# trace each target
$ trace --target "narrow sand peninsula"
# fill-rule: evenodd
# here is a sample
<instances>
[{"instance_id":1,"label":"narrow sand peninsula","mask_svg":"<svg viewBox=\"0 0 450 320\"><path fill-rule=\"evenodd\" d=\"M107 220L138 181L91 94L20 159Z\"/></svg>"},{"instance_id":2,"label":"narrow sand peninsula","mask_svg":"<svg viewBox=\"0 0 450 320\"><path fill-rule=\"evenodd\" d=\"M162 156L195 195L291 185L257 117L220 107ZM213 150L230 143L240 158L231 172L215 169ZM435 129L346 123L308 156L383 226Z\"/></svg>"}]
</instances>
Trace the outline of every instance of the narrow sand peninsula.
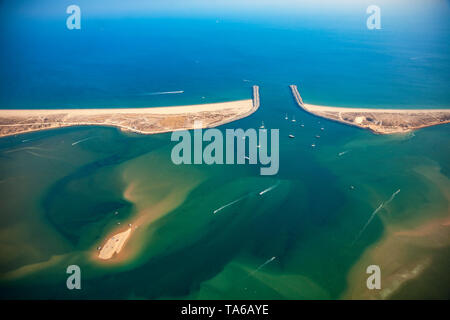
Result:
<instances>
[{"instance_id":1,"label":"narrow sand peninsula","mask_svg":"<svg viewBox=\"0 0 450 320\"><path fill-rule=\"evenodd\" d=\"M306 111L317 116L354 126L371 130L373 133L383 134L404 133L421 128L442 124L450 122L450 109L380 109L358 108L348 108L324 106L308 104L304 103L299 93L296 85L291 85L290 87L298 105Z\"/></svg>"},{"instance_id":2,"label":"narrow sand peninsula","mask_svg":"<svg viewBox=\"0 0 450 320\"><path fill-rule=\"evenodd\" d=\"M120 252L131 233L131 227L128 229L120 233L116 234L108 240L104 246L101 249L99 253L99 258L105 260L112 258L115 253L119 253Z\"/></svg>"},{"instance_id":3,"label":"narrow sand peninsula","mask_svg":"<svg viewBox=\"0 0 450 320\"><path fill-rule=\"evenodd\" d=\"M122 130L144 134L150 134L193 129L195 121L201 121L203 128L215 127L230 122L246 117L256 111L259 106L259 86L253 86L253 99L242 100L227 102L185 106L167 107L143 108L73 109L61 109L21 110L17 109L11 110L0 110L0 137L13 135L36 131L72 126L81 126L90 125L118 127Z\"/></svg>"}]
</instances>

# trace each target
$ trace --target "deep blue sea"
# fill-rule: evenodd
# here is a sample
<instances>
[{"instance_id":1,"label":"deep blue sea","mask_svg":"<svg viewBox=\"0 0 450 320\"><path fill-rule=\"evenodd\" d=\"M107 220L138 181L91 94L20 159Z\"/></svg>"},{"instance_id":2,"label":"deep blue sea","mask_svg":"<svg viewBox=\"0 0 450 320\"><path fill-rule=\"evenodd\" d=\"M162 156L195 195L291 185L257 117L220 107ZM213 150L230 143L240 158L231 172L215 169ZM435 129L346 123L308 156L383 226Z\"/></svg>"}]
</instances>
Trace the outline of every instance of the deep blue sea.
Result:
<instances>
[{"instance_id":1,"label":"deep blue sea","mask_svg":"<svg viewBox=\"0 0 450 320\"><path fill-rule=\"evenodd\" d=\"M68 15L63 12L59 16L6 14L1 21L0 50L0 108L142 107L187 104L240 99L249 97L247 88L252 84L260 84L263 96L267 91L283 91L288 84L297 83L306 102L325 105L350 106L431 108L450 106L450 44L449 9L439 1L420 12L407 13L387 7L382 13L382 30L369 30L366 26L364 7L356 14L334 13L324 8L322 14L310 15L301 11L288 14L250 13L186 15L175 16L113 15L91 16L89 10L83 11L81 30L67 30L65 20ZM147 95L151 92L185 91L181 94L165 95Z\"/></svg>"}]
</instances>

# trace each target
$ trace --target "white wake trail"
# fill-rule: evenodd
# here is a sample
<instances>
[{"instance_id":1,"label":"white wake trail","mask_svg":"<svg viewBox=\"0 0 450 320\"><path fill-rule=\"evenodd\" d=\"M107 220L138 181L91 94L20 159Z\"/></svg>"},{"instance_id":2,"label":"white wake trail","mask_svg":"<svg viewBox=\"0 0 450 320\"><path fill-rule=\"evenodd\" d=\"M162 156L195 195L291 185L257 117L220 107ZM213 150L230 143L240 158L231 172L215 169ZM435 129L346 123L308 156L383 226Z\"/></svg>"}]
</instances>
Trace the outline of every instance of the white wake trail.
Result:
<instances>
[{"instance_id":1,"label":"white wake trail","mask_svg":"<svg viewBox=\"0 0 450 320\"><path fill-rule=\"evenodd\" d=\"M31 151L27 150L26 152L34 156L46 159L57 160L61 160L61 159L54 157L46 155L44 155Z\"/></svg>"},{"instance_id":2,"label":"white wake trail","mask_svg":"<svg viewBox=\"0 0 450 320\"><path fill-rule=\"evenodd\" d=\"M82 142L95 138L96 137L90 137L77 141L73 143L72 142L72 146L76 145Z\"/></svg>"},{"instance_id":3,"label":"white wake trail","mask_svg":"<svg viewBox=\"0 0 450 320\"><path fill-rule=\"evenodd\" d=\"M6 154L14 152L30 150L39 150L46 151L48 150L43 148L37 147L21 147L23 148L18 148L10 150L3 152Z\"/></svg>"},{"instance_id":4,"label":"white wake trail","mask_svg":"<svg viewBox=\"0 0 450 320\"><path fill-rule=\"evenodd\" d=\"M389 200L386 201L384 205L386 205L390 203L401 190L399 188L397 191L393 193L389 199Z\"/></svg>"},{"instance_id":5,"label":"white wake trail","mask_svg":"<svg viewBox=\"0 0 450 320\"><path fill-rule=\"evenodd\" d=\"M280 184L279 180L277 183L270 187L260 192L259 191L259 195L262 195L276 188Z\"/></svg>"},{"instance_id":6,"label":"white wake trail","mask_svg":"<svg viewBox=\"0 0 450 320\"><path fill-rule=\"evenodd\" d=\"M213 214L215 214L228 207L240 201L246 197L247 196L244 196L231 202L213 211Z\"/></svg>"},{"instance_id":7,"label":"white wake trail","mask_svg":"<svg viewBox=\"0 0 450 320\"><path fill-rule=\"evenodd\" d=\"M276 257L274 256L272 257L259 266L246 277L249 277L253 275L261 269L263 268L270 263L276 259Z\"/></svg>"},{"instance_id":8,"label":"white wake trail","mask_svg":"<svg viewBox=\"0 0 450 320\"><path fill-rule=\"evenodd\" d=\"M371 222L375 216L380 210L391 202L400 191L400 189L396 190L386 202L382 202L376 210L372 213L370 217L366 223L360 231L355 239L352 243L352 246L357 242L365 230Z\"/></svg>"},{"instance_id":9,"label":"white wake trail","mask_svg":"<svg viewBox=\"0 0 450 320\"><path fill-rule=\"evenodd\" d=\"M352 246L358 241L360 237L363 233L372 220L374 218L378 211L382 209L384 202L382 202L376 210L372 213L370 217L366 223L360 231L355 239L352 243Z\"/></svg>"},{"instance_id":10,"label":"white wake trail","mask_svg":"<svg viewBox=\"0 0 450 320\"><path fill-rule=\"evenodd\" d=\"M159 92L155 92L145 93L142 95L148 95L150 96L155 95L159 95L176 94L180 94L185 92L183 90L179 90L177 91L173 91Z\"/></svg>"}]
</instances>

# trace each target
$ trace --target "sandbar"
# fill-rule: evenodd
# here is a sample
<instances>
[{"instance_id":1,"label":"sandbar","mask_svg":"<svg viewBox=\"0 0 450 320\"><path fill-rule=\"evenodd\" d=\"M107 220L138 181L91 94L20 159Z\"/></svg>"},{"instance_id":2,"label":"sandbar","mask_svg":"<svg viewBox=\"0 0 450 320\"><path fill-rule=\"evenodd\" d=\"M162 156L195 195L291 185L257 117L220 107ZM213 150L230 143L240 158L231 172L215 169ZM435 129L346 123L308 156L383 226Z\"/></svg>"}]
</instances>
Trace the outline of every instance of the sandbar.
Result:
<instances>
[{"instance_id":1,"label":"sandbar","mask_svg":"<svg viewBox=\"0 0 450 320\"><path fill-rule=\"evenodd\" d=\"M100 249L99 256L100 259L105 260L111 259L115 253L119 253L122 249L126 241L129 237L131 233L131 227L124 231L119 233L115 235L108 239L104 246Z\"/></svg>"},{"instance_id":2,"label":"sandbar","mask_svg":"<svg viewBox=\"0 0 450 320\"><path fill-rule=\"evenodd\" d=\"M383 109L361 108L349 108L326 106L308 104L304 103L296 86L292 84L290 87L297 103L302 109L314 115L361 128L368 129L377 134L385 134L406 133L418 129L450 122L450 109Z\"/></svg>"}]
</instances>

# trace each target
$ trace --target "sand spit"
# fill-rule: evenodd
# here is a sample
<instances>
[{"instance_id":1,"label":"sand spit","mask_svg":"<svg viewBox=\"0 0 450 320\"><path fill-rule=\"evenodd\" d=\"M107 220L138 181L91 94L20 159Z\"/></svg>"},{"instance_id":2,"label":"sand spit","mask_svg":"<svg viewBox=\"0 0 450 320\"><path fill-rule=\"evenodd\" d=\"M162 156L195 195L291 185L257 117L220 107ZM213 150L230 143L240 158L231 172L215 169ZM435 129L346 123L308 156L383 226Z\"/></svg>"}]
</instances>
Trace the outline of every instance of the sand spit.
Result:
<instances>
[{"instance_id":1,"label":"sand spit","mask_svg":"<svg viewBox=\"0 0 450 320\"><path fill-rule=\"evenodd\" d=\"M290 85L291 90L298 105L306 111L317 116L366 129L378 134L385 134L404 133L425 127L433 126L450 122L450 109L379 109L357 108L347 108L324 106L305 104L302 99L299 93L296 85Z\"/></svg>"},{"instance_id":2,"label":"sand spit","mask_svg":"<svg viewBox=\"0 0 450 320\"><path fill-rule=\"evenodd\" d=\"M246 117L256 111L259 106L259 86L253 86L254 99L250 99L227 102L173 107L98 109L58 109L0 110L0 137L15 135L30 132L64 127L93 125L100 126L114 126L126 131L144 134L151 134L193 129L195 121L201 121L203 128L215 127L227 123Z\"/></svg>"}]
</instances>

